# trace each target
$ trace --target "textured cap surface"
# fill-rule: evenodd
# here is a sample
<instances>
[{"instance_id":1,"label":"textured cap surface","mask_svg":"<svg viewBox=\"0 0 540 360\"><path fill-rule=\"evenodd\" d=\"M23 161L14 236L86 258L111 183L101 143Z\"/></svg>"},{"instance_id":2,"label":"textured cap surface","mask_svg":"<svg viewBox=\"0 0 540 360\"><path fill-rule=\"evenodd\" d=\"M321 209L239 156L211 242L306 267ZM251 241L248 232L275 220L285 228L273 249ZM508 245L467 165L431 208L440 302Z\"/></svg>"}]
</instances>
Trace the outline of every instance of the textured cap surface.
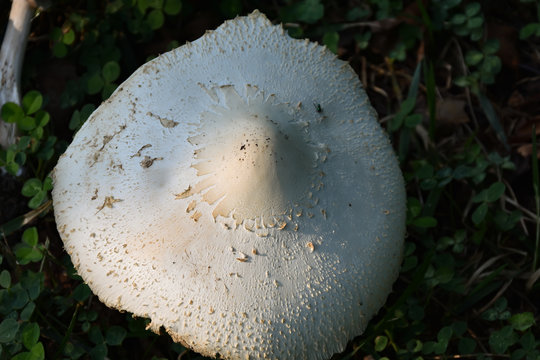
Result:
<instances>
[{"instance_id":1,"label":"textured cap surface","mask_svg":"<svg viewBox=\"0 0 540 360\"><path fill-rule=\"evenodd\" d=\"M202 354L230 359L324 359L343 350L349 339L362 333L370 319L384 303L399 272L405 225L405 194L403 181L396 159L355 73L350 66L316 43L289 38L280 26L273 26L264 15L257 12L227 22L196 41L165 54L142 66L87 120L55 168L53 197L58 230L77 270L100 300L109 306L150 318L152 330L163 326L172 337Z\"/></svg>"}]
</instances>

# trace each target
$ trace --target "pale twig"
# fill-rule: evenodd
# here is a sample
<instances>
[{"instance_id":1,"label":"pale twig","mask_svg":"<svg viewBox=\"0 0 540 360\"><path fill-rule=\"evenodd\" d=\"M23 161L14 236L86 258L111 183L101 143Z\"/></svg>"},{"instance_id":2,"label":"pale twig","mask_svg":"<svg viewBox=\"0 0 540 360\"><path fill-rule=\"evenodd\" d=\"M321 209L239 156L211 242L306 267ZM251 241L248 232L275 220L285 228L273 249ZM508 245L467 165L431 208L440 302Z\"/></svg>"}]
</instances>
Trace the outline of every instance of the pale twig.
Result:
<instances>
[{"instance_id":1,"label":"pale twig","mask_svg":"<svg viewBox=\"0 0 540 360\"><path fill-rule=\"evenodd\" d=\"M479 310L477 312L480 314L487 310L488 309L505 293L507 289L511 284L513 280L512 278L508 280L507 280L505 284L501 287L495 296L486 304Z\"/></svg>"},{"instance_id":2,"label":"pale twig","mask_svg":"<svg viewBox=\"0 0 540 360\"><path fill-rule=\"evenodd\" d=\"M13 0L10 12L9 19L0 51L0 82L2 85L0 89L0 107L9 102L13 102L20 104L21 100L20 87L20 80L26 44L30 27L30 23L33 12L31 4L26 0ZM16 139L16 125L13 123L6 123L0 120L0 146L6 148L10 145L15 143Z\"/></svg>"},{"instance_id":3,"label":"pale twig","mask_svg":"<svg viewBox=\"0 0 540 360\"><path fill-rule=\"evenodd\" d=\"M540 269L538 269L533 273L531 274L526 283L526 288L529 292L531 290L533 286L540 278Z\"/></svg>"},{"instance_id":4,"label":"pale twig","mask_svg":"<svg viewBox=\"0 0 540 360\"><path fill-rule=\"evenodd\" d=\"M531 221L532 222L537 222L539 219L537 215L520 204L515 200L507 197L506 202L515 207L527 216L527 220Z\"/></svg>"},{"instance_id":5,"label":"pale twig","mask_svg":"<svg viewBox=\"0 0 540 360\"><path fill-rule=\"evenodd\" d=\"M511 204L509 205L515 206L517 206L513 204L517 204L519 205L516 194L508 181L504 180L505 185L511 196L511 198L507 196L506 199L506 203ZM528 233L527 227L523 218L522 216L519 221L525 234L529 237L529 231Z\"/></svg>"},{"instance_id":6,"label":"pale twig","mask_svg":"<svg viewBox=\"0 0 540 360\"><path fill-rule=\"evenodd\" d=\"M428 359L460 359L477 358L481 356L491 357L506 358L510 358L510 355L503 354L485 353L479 353L475 354L471 354L455 355L450 355L425 357Z\"/></svg>"},{"instance_id":7,"label":"pale twig","mask_svg":"<svg viewBox=\"0 0 540 360\"><path fill-rule=\"evenodd\" d=\"M491 258L481 265L472 275L465 285L466 288L468 288L478 279L482 277L482 273L488 268L500 259L506 256L506 254L502 254Z\"/></svg>"}]
</instances>

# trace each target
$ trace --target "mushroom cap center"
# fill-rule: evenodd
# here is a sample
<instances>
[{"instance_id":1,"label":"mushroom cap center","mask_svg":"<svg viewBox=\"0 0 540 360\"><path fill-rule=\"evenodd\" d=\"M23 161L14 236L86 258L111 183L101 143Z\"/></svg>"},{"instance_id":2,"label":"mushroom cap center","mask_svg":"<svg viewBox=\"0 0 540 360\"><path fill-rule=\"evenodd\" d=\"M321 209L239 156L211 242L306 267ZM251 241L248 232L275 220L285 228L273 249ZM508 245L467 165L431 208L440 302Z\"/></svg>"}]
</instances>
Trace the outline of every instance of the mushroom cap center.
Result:
<instances>
[{"instance_id":1,"label":"mushroom cap center","mask_svg":"<svg viewBox=\"0 0 540 360\"><path fill-rule=\"evenodd\" d=\"M210 130L206 146L196 153L196 158L202 160L193 165L199 175L212 174L202 182L210 187L203 195L203 200L211 205L218 202L213 212L214 217L232 215L238 223L248 219L262 218L264 222L272 221L274 217L280 217L292 211L294 201L298 201L308 185L311 159L306 150L306 145L292 125L284 129L268 115L257 111L253 113L233 115L230 119L223 119L221 125Z\"/></svg>"},{"instance_id":2,"label":"mushroom cap center","mask_svg":"<svg viewBox=\"0 0 540 360\"><path fill-rule=\"evenodd\" d=\"M241 96L232 89L222 90L228 106L216 106L214 111L202 113L196 134L188 139L196 147L195 154L196 161L192 165L196 170L200 180L189 192L202 194L202 200L214 207L213 217L233 217L238 224L248 219L261 219L263 224L274 223L274 219L281 219L286 215L292 213L294 207L300 204L308 191L314 166L314 151L306 140L302 129L287 112L287 107L260 96L242 101Z\"/></svg>"},{"instance_id":3,"label":"mushroom cap center","mask_svg":"<svg viewBox=\"0 0 540 360\"><path fill-rule=\"evenodd\" d=\"M266 96L255 87L247 86L245 95L241 95L231 86L213 87L209 94L216 103L210 110L202 113L193 135L187 139L194 147L194 159L191 167L195 169L198 180L177 197L181 198L194 197L190 208L195 208L200 199L213 207L212 213L213 217L233 218L237 224L252 220L263 225L287 222L296 207L307 205L316 165L317 147L310 143L304 123L295 118L295 112L291 110L291 105L277 102L273 95Z\"/></svg>"}]
</instances>

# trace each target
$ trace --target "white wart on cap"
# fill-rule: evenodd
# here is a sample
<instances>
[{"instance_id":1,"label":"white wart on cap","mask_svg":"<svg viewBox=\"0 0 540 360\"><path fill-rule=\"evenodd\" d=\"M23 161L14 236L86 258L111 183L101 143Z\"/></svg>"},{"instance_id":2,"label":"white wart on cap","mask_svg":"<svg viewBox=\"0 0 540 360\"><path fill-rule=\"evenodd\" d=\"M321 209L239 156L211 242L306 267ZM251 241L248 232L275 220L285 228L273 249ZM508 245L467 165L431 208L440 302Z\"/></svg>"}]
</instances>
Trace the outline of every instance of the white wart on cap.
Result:
<instances>
[{"instance_id":1,"label":"white wart on cap","mask_svg":"<svg viewBox=\"0 0 540 360\"><path fill-rule=\"evenodd\" d=\"M153 331L163 326L174 339L203 354L231 359L324 359L344 350L348 340L362 333L370 319L384 303L399 272L405 225L405 194L402 176L390 145L353 70L321 45L288 37L280 26L273 26L264 15L257 12L227 22L196 41L165 54L142 66L87 120L55 168L53 197L58 230L77 270L101 301L109 306L150 318Z\"/></svg>"}]
</instances>

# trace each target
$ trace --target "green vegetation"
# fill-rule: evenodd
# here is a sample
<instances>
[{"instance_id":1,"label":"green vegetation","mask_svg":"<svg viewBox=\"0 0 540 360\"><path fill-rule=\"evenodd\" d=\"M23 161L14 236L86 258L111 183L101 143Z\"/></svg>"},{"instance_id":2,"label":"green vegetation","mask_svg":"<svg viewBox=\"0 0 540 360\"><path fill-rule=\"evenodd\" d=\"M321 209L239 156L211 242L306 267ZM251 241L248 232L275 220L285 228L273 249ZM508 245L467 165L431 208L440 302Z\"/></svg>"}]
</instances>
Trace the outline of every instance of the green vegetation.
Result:
<instances>
[{"instance_id":1,"label":"green vegetation","mask_svg":"<svg viewBox=\"0 0 540 360\"><path fill-rule=\"evenodd\" d=\"M352 341L346 351L334 359L540 359L540 201L536 127L540 106L537 99L540 86L540 5L537 1L393 0L340 1L296 0L265 2L257 0L192 1L182 0L140 0L78 1L58 0L36 13L25 57L22 104L6 103L0 111L4 121L16 123L20 132L17 143L0 151L0 164L3 168L0 204L0 359L202 359L164 335L158 336L144 329L149 321L105 308L77 276L57 234L50 199L52 185L49 173L73 136L96 107L143 62L197 37L226 19L258 8L276 22L283 22L292 37L306 37L323 43L356 69L396 149L406 179L408 195L407 235L402 272L386 305L371 322L365 334ZM2 25L6 23L10 3L0 3Z\"/></svg>"}]
</instances>

